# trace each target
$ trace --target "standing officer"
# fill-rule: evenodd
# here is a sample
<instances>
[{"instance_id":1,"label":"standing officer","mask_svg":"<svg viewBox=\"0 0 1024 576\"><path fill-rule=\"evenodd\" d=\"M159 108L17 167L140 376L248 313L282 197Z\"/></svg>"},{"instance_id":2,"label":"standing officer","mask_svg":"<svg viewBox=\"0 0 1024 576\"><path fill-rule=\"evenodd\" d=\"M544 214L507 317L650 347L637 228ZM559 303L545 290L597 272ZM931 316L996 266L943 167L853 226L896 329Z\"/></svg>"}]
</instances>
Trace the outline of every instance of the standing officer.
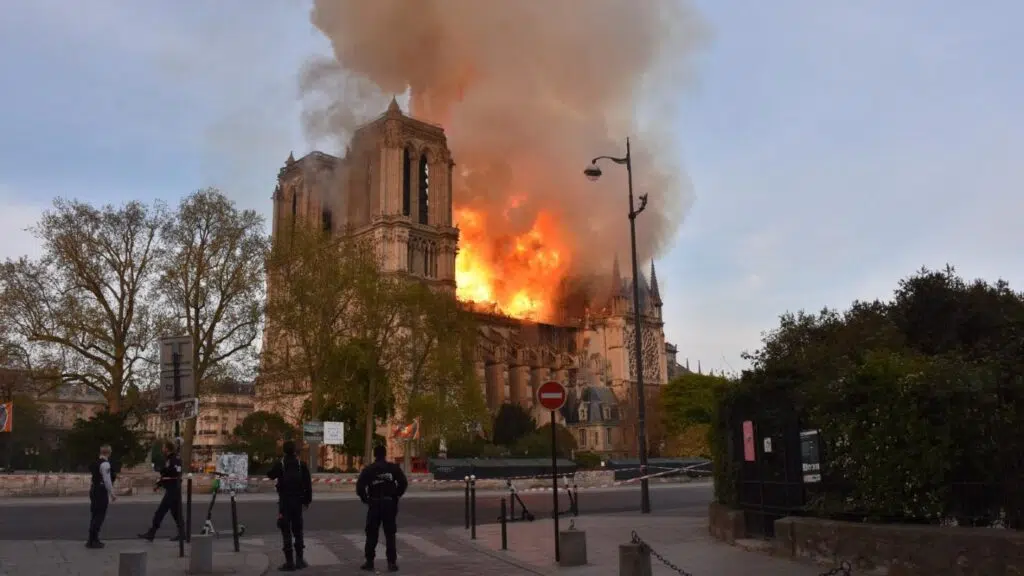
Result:
<instances>
[{"instance_id":1,"label":"standing officer","mask_svg":"<svg viewBox=\"0 0 1024 576\"><path fill-rule=\"evenodd\" d=\"M386 447L380 444L374 448L375 461L362 471L357 482L356 491L361 500L368 505L366 524L366 541L364 551L366 562L360 569L367 571L374 571L375 551L379 536L379 530L382 524L385 536L386 554L389 572L398 572L397 560L396 539L397 528L396 521L399 500L404 494L408 485L405 475L397 464L386 461Z\"/></svg>"},{"instance_id":2,"label":"standing officer","mask_svg":"<svg viewBox=\"0 0 1024 576\"><path fill-rule=\"evenodd\" d=\"M177 448L175 441L166 441L163 445L162 450L165 457L164 467L160 471L160 477L154 489L154 493L161 488L166 490L154 515L150 529L146 532L138 535L138 537L152 542L166 514L170 513L178 529L171 541L177 541L182 534L182 525L180 516L182 463L177 454Z\"/></svg>"},{"instance_id":3,"label":"standing officer","mask_svg":"<svg viewBox=\"0 0 1024 576\"><path fill-rule=\"evenodd\" d=\"M308 566L304 559L303 518L303 509L307 509L312 500L312 484L310 471L306 464L299 461L296 455L296 446L294 441L288 440L283 443L284 457L271 468L267 475L276 482L279 499L278 526L282 533L285 562L278 570L283 571L294 571ZM294 549L292 540L294 536Z\"/></svg>"},{"instance_id":4,"label":"standing officer","mask_svg":"<svg viewBox=\"0 0 1024 576\"><path fill-rule=\"evenodd\" d=\"M114 493L113 484L117 474L112 470L110 459L112 450L110 445L105 444L100 447L99 456L89 467L91 475L91 483L89 495L90 499L90 520L88 538L86 548L99 549L105 546L99 539L99 533L105 518L109 503L117 500Z\"/></svg>"}]
</instances>

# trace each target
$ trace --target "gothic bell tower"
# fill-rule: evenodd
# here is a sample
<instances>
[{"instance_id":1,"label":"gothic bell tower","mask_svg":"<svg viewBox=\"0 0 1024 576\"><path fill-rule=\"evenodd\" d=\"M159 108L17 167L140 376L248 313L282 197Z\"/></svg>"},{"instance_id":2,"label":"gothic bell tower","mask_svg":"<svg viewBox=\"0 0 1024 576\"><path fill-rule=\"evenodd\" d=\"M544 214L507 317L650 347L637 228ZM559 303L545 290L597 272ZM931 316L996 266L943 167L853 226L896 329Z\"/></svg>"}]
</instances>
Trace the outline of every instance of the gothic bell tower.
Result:
<instances>
[{"instance_id":1,"label":"gothic bell tower","mask_svg":"<svg viewBox=\"0 0 1024 576\"><path fill-rule=\"evenodd\" d=\"M368 221L354 223L353 234L364 237L371 237L380 254L384 269L391 272L403 272L454 292L455 288L455 262L459 231L452 226L452 170L454 165L443 128L404 115L394 98L384 115L356 131L353 137L350 153L369 159L368 179L370 207Z\"/></svg>"},{"instance_id":2,"label":"gothic bell tower","mask_svg":"<svg viewBox=\"0 0 1024 576\"><path fill-rule=\"evenodd\" d=\"M394 98L385 113L355 131L343 159L315 151L297 161L290 155L281 171L275 192L274 233L278 231L278 221L290 217L304 220L331 232L348 234L370 242L375 248L384 271L407 274L455 294L455 260L460 232L452 224L452 170L454 165L443 128L404 115Z\"/></svg>"}]
</instances>

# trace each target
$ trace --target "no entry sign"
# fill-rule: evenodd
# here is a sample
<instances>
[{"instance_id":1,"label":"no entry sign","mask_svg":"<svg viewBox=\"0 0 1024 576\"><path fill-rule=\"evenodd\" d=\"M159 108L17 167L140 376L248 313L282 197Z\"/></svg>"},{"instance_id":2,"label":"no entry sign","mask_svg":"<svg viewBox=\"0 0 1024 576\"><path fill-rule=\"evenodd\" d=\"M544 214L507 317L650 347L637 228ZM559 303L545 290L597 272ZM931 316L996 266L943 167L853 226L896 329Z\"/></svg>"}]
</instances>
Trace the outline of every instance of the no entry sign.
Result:
<instances>
[{"instance_id":1,"label":"no entry sign","mask_svg":"<svg viewBox=\"0 0 1024 576\"><path fill-rule=\"evenodd\" d=\"M567 397L567 393L565 388L561 383L554 381L550 381L541 385L538 389L538 401L540 405L546 409L553 411L557 411L565 404Z\"/></svg>"}]
</instances>

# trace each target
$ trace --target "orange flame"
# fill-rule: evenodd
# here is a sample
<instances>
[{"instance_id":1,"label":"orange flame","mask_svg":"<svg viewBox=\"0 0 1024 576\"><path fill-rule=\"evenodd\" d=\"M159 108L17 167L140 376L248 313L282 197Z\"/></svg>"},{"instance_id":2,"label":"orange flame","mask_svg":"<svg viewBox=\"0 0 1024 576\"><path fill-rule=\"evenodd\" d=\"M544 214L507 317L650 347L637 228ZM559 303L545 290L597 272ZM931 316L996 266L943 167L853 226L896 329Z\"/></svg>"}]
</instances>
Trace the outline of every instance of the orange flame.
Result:
<instances>
[{"instance_id":1,"label":"orange flame","mask_svg":"<svg viewBox=\"0 0 1024 576\"><path fill-rule=\"evenodd\" d=\"M464 207L454 210L456 223L460 229L459 251L456 260L457 297L461 300L496 306L500 311L514 317L545 321L551 319L558 288L568 269L569 255L554 219L548 212L539 212L530 230L518 236L491 237L488 232L487 214ZM523 199L512 198L513 207Z\"/></svg>"}]
</instances>

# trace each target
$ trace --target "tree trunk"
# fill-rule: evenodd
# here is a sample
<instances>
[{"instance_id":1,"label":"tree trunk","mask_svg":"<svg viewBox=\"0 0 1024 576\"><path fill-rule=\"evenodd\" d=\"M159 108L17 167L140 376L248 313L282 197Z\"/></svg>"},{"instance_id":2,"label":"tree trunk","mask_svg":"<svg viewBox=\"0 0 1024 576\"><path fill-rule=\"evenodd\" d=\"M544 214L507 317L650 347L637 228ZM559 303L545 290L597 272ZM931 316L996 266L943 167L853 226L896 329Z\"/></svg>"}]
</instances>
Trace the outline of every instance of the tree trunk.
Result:
<instances>
[{"instance_id":1,"label":"tree trunk","mask_svg":"<svg viewBox=\"0 0 1024 576\"><path fill-rule=\"evenodd\" d=\"M121 409L121 396L120 391L113 388L109 388L104 395L107 403L107 408L110 413L115 414L119 413Z\"/></svg>"}]
</instances>

